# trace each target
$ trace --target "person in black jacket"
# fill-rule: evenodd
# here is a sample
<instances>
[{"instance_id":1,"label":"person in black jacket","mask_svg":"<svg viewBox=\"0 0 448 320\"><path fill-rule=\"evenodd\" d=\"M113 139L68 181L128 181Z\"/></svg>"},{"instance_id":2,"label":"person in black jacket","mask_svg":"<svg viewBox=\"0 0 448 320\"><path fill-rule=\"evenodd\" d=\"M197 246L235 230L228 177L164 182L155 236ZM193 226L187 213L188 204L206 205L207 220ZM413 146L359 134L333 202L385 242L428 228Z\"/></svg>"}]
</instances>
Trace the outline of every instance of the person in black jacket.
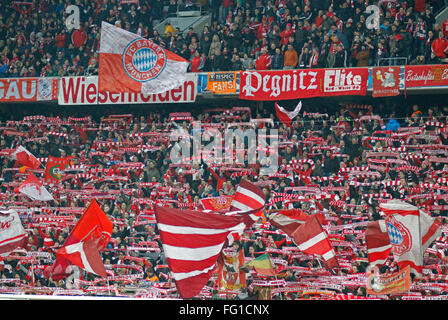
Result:
<instances>
[{"instance_id":1,"label":"person in black jacket","mask_svg":"<svg viewBox=\"0 0 448 320\"><path fill-rule=\"evenodd\" d=\"M344 143L346 143L346 147L347 153L350 157L350 159L352 162L354 158L362 156L361 155L362 150L361 146L361 142L357 136L354 136L350 139L346 139L349 140Z\"/></svg>"},{"instance_id":2,"label":"person in black jacket","mask_svg":"<svg viewBox=\"0 0 448 320\"><path fill-rule=\"evenodd\" d=\"M324 174L325 176L329 176L333 174L336 174L339 170L339 160L338 162L337 158L333 157L330 150L327 150L325 154L324 161Z\"/></svg>"},{"instance_id":3,"label":"person in black jacket","mask_svg":"<svg viewBox=\"0 0 448 320\"><path fill-rule=\"evenodd\" d=\"M279 70L283 69L284 61L283 55L281 52L280 48L277 47L275 50L275 54L271 56L271 70Z\"/></svg>"}]
</instances>

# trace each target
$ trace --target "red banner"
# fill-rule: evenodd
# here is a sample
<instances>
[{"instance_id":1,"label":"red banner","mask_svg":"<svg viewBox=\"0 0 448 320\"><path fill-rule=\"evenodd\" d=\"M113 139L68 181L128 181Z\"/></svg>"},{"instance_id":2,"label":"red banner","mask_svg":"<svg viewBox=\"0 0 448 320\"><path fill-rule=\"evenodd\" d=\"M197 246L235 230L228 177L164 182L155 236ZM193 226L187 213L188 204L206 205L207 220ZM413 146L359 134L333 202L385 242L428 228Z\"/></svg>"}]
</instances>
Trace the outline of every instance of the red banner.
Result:
<instances>
[{"instance_id":1,"label":"red banner","mask_svg":"<svg viewBox=\"0 0 448 320\"><path fill-rule=\"evenodd\" d=\"M375 97L381 97L394 96L399 95L400 73L400 67L373 67L373 79L372 83L373 87L372 96Z\"/></svg>"},{"instance_id":2,"label":"red banner","mask_svg":"<svg viewBox=\"0 0 448 320\"><path fill-rule=\"evenodd\" d=\"M10 79L0 79L0 102L13 102L36 101L42 101L55 100L57 99L58 85L58 78L12 78Z\"/></svg>"},{"instance_id":3,"label":"red banner","mask_svg":"<svg viewBox=\"0 0 448 320\"><path fill-rule=\"evenodd\" d=\"M405 68L405 88L414 87L439 86L448 86L448 65L407 65Z\"/></svg>"},{"instance_id":4,"label":"red banner","mask_svg":"<svg viewBox=\"0 0 448 320\"><path fill-rule=\"evenodd\" d=\"M239 98L250 100L269 100L273 101L282 100L287 100L325 96L354 95L365 95L367 90L368 68L350 68L348 69L309 69L269 71L245 71L240 73L240 91Z\"/></svg>"},{"instance_id":5,"label":"red banner","mask_svg":"<svg viewBox=\"0 0 448 320\"><path fill-rule=\"evenodd\" d=\"M231 196L218 196L220 197L205 198L200 200L205 210L222 210L227 209L230 207L233 197Z\"/></svg>"}]
</instances>

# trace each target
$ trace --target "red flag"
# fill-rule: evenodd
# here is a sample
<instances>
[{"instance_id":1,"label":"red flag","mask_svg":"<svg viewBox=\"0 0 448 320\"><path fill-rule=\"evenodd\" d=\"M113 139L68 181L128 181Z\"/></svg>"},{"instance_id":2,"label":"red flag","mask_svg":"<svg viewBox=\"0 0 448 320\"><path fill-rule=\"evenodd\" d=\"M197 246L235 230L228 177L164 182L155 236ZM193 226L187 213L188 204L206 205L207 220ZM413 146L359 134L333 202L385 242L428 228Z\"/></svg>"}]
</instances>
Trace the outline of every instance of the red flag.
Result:
<instances>
[{"instance_id":1,"label":"red flag","mask_svg":"<svg viewBox=\"0 0 448 320\"><path fill-rule=\"evenodd\" d=\"M11 153L10 158L15 160L19 162L22 166L28 167L32 169L37 169L40 167L41 163L34 155L25 148L23 146L19 146L15 151Z\"/></svg>"},{"instance_id":2,"label":"red flag","mask_svg":"<svg viewBox=\"0 0 448 320\"><path fill-rule=\"evenodd\" d=\"M293 111L288 111L286 110L277 103L275 103L276 114L279 120L288 127L291 127L291 123L298 114L300 112L302 105L302 104L301 100Z\"/></svg>"},{"instance_id":3,"label":"red flag","mask_svg":"<svg viewBox=\"0 0 448 320\"><path fill-rule=\"evenodd\" d=\"M108 243L112 234L113 224L99 206L97 202L94 199L89 205L67 238L64 244L64 247L82 242L86 243L91 240L95 243L98 251L102 251ZM70 260L64 255L60 255L53 264L52 268L48 270L48 278L51 274L54 280L56 275L60 279L64 278L68 275L65 270Z\"/></svg>"},{"instance_id":4,"label":"red flag","mask_svg":"<svg viewBox=\"0 0 448 320\"><path fill-rule=\"evenodd\" d=\"M43 201L47 201L54 200L53 196L51 195L43 185L42 182L35 177L34 174L30 173L26 180L18 187L15 191L26 195L34 200Z\"/></svg>"},{"instance_id":5,"label":"red flag","mask_svg":"<svg viewBox=\"0 0 448 320\"><path fill-rule=\"evenodd\" d=\"M370 265L383 265L387 259L391 251L392 247L390 241L385 220L371 221L367 226L365 234L365 238L367 245L367 250L368 258Z\"/></svg>"},{"instance_id":6,"label":"red flag","mask_svg":"<svg viewBox=\"0 0 448 320\"><path fill-rule=\"evenodd\" d=\"M103 250L109 242L112 232L113 224L99 206L95 199L89 205L69 235L64 245L68 245L82 241L86 242L91 239L95 240L99 251Z\"/></svg>"},{"instance_id":7,"label":"red flag","mask_svg":"<svg viewBox=\"0 0 448 320\"><path fill-rule=\"evenodd\" d=\"M317 255L323 258L325 266L330 269L335 268L339 266L335 253L325 231L322 227L317 215L313 215L302 225L295 230L292 234L292 238L300 250L305 253Z\"/></svg>"},{"instance_id":8,"label":"red flag","mask_svg":"<svg viewBox=\"0 0 448 320\"><path fill-rule=\"evenodd\" d=\"M58 250L55 254L59 257L64 257L73 264L89 272L93 273L102 277L106 277L107 275L103 262L94 239L92 238L86 241L81 241L73 244L67 245Z\"/></svg>"},{"instance_id":9,"label":"red flag","mask_svg":"<svg viewBox=\"0 0 448 320\"><path fill-rule=\"evenodd\" d=\"M48 266L44 268L43 274L45 278L50 279L50 277L53 281L57 281L63 279L64 279L69 275L71 271L69 267L71 265L69 260L62 256L61 257L57 257L57 258L53 264Z\"/></svg>"},{"instance_id":10,"label":"red flag","mask_svg":"<svg viewBox=\"0 0 448 320\"><path fill-rule=\"evenodd\" d=\"M49 156L47 161L46 166L44 177L45 180L51 183L57 183L61 181L62 177L62 171L70 162L73 157L73 156L62 158L53 157Z\"/></svg>"},{"instance_id":11,"label":"red flag","mask_svg":"<svg viewBox=\"0 0 448 320\"><path fill-rule=\"evenodd\" d=\"M245 224L239 216L228 216L220 214L198 212L198 211L176 209L164 207L156 206L155 213L163 249L167 263L173 275L173 279L182 298L191 298L197 295L207 282L211 276L216 267L216 263L219 256L230 232L241 232L245 229Z\"/></svg>"}]
</instances>

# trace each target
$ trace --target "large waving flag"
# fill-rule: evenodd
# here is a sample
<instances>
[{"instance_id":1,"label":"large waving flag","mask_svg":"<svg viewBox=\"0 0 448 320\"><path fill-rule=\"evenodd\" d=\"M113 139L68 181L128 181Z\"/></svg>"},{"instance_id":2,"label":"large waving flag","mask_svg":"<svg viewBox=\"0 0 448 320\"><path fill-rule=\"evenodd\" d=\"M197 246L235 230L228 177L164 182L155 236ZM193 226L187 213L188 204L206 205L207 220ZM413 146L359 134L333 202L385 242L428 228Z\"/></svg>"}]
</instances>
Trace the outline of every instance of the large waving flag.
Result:
<instances>
[{"instance_id":1,"label":"large waving flag","mask_svg":"<svg viewBox=\"0 0 448 320\"><path fill-rule=\"evenodd\" d=\"M441 223L434 218L410 204L400 200L392 200L385 203L380 204L380 209L386 214L385 219L393 253L398 266L402 269L409 265L412 274L417 278L422 277L423 263L423 254L432 242L434 240L441 235Z\"/></svg>"},{"instance_id":2,"label":"large waving flag","mask_svg":"<svg viewBox=\"0 0 448 320\"><path fill-rule=\"evenodd\" d=\"M155 213L163 249L169 267L171 271L178 290L182 298L191 298L197 295L207 282L215 269L217 260L227 240L229 233L234 232L242 232L246 226L240 216L228 216L220 214L208 214L197 211L176 209L164 207L156 206Z\"/></svg>"},{"instance_id":3,"label":"large waving flag","mask_svg":"<svg viewBox=\"0 0 448 320\"><path fill-rule=\"evenodd\" d=\"M94 249L92 249L92 243L95 244L96 251L101 251L109 243L113 228L113 224L99 206L94 199L89 205L67 238L62 249L65 248L65 251L58 251L57 258L53 265L49 269L48 275L52 275L54 280L56 271L58 279L68 276L65 272L67 266L71 263L75 264L91 272L90 270L95 270L97 271L92 273L101 274L101 265L98 266L98 259ZM88 264L92 267L89 270Z\"/></svg>"},{"instance_id":4,"label":"large waving flag","mask_svg":"<svg viewBox=\"0 0 448 320\"><path fill-rule=\"evenodd\" d=\"M180 86L185 82L187 69L189 62L183 58L165 49L153 42L137 35L105 22L102 22L101 31L100 49L98 83L99 91L103 92L107 91L115 93L125 92L149 94L155 94L162 93Z\"/></svg>"},{"instance_id":5,"label":"large waving flag","mask_svg":"<svg viewBox=\"0 0 448 320\"><path fill-rule=\"evenodd\" d=\"M328 238L325 230L323 229L320 221L318 215L312 215L307 221L293 232L292 237L295 243L302 252L319 256L323 258L325 266L329 269L335 268L339 266L334 250Z\"/></svg>"},{"instance_id":6,"label":"large waving flag","mask_svg":"<svg viewBox=\"0 0 448 320\"><path fill-rule=\"evenodd\" d=\"M276 114L279 120L288 127L291 127L291 123L296 117L300 111L302 107L302 102L300 101L293 111L288 111L286 110L277 103L275 103L275 106Z\"/></svg>"},{"instance_id":7,"label":"large waving flag","mask_svg":"<svg viewBox=\"0 0 448 320\"><path fill-rule=\"evenodd\" d=\"M104 249L109 242L112 232L113 224L102 210L96 201L93 199L77 223L66 240L64 245L68 245L82 241L86 242L91 239L95 241L99 250Z\"/></svg>"},{"instance_id":8,"label":"large waving flag","mask_svg":"<svg viewBox=\"0 0 448 320\"><path fill-rule=\"evenodd\" d=\"M91 273L93 273L102 277L106 277L107 275L102 259L95 242L92 238L91 240L78 242L73 244L64 246L55 253L59 257L64 257L73 264Z\"/></svg>"},{"instance_id":9,"label":"large waving flag","mask_svg":"<svg viewBox=\"0 0 448 320\"><path fill-rule=\"evenodd\" d=\"M239 184L234 195L229 209L232 213L237 212L243 213L244 212L250 212L249 217L252 223L257 221L263 212L264 207L266 202L265 197L262 191L259 187L249 181L242 179ZM255 211L255 213L251 213Z\"/></svg>"},{"instance_id":10,"label":"large waving flag","mask_svg":"<svg viewBox=\"0 0 448 320\"><path fill-rule=\"evenodd\" d=\"M306 213L299 209L290 209L286 210L283 210L273 213L269 216L269 221L271 225L276 227L280 229L290 236L291 236L294 231L300 226L306 222L309 217Z\"/></svg>"},{"instance_id":11,"label":"large waving flag","mask_svg":"<svg viewBox=\"0 0 448 320\"><path fill-rule=\"evenodd\" d=\"M265 197L262 190L254 184L249 181L242 179L239 184L231 202L229 210L226 215L238 216L242 218L247 228L251 227L254 223L258 221L263 214L263 210L266 203ZM235 231L228 235L228 244L230 245L242 236L242 232L237 232Z\"/></svg>"}]
</instances>

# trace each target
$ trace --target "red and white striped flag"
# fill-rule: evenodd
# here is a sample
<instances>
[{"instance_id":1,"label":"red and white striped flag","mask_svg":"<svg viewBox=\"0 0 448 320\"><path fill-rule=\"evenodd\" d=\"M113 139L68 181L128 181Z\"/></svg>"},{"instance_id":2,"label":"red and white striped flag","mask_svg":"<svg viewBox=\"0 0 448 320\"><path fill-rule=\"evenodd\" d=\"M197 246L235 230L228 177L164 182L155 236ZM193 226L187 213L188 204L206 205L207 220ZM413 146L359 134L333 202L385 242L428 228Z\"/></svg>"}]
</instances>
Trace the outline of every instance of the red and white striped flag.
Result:
<instances>
[{"instance_id":1,"label":"red and white striped flag","mask_svg":"<svg viewBox=\"0 0 448 320\"><path fill-rule=\"evenodd\" d=\"M300 111L302 107L302 102L300 101L293 111L288 111L286 110L277 103L275 103L276 114L279 120L288 127L290 127L292 122L296 117Z\"/></svg>"},{"instance_id":2,"label":"red and white striped flag","mask_svg":"<svg viewBox=\"0 0 448 320\"><path fill-rule=\"evenodd\" d=\"M383 265L386 261L391 251L392 247L389 237L385 220L379 220L370 222L367 226L365 234L365 238L367 245L367 251L369 263L371 265Z\"/></svg>"},{"instance_id":3,"label":"red and white striped flag","mask_svg":"<svg viewBox=\"0 0 448 320\"><path fill-rule=\"evenodd\" d=\"M292 237L295 243L302 252L320 256L324 261L325 266L329 269L340 267L333 248L328 238L325 230L323 229L321 224L317 215L312 215L304 224L299 227L292 233Z\"/></svg>"},{"instance_id":4,"label":"red and white striped flag","mask_svg":"<svg viewBox=\"0 0 448 320\"><path fill-rule=\"evenodd\" d=\"M93 273L102 277L106 277L107 275L102 259L94 239L91 239L87 241L82 241L65 246L58 250L56 254L59 258L63 257L70 261L73 264L91 273Z\"/></svg>"},{"instance_id":5,"label":"red and white striped flag","mask_svg":"<svg viewBox=\"0 0 448 320\"><path fill-rule=\"evenodd\" d=\"M400 269L410 266L412 272L416 278L421 278L423 267L423 254L432 242L434 240L441 235L441 223L430 215L420 210L416 207L408 203L398 200L391 200L380 204L380 208L384 213L390 240L392 247L392 251Z\"/></svg>"},{"instance_id":6,"label":"red and white striped flag","mask_svg":"<svg viewBox=\"0 0 448 320\"><path fill-rule=\"evenodd\" d=\"M287 234L291 236L294 231L299 227L305 223L309 216L306 213L299 209L291 209L287 210L282 210L278 212L274 213L269 216L269 220L272 225L282 230Z\"/></svg>"},{"instance_id":7,"label":"red and white striped flag","mask_svg":"<svg viewBox=\"0 0 448 320\"><path fill-rule=\"evenodd\" d=\"M266 201L262 190L257 186L246 180L241 180L233 197L229 210L225 215L238 216L242 218L247 227L251 227L263 215L263 211ZM242 232L232 232L228 237L228 245L230 245L242 235Z\"/></svg>"},{"instance_id":8,"label":"red and white striped flag","mask_svg":"<svg viewBox=\"0 0 448 320\"><path fill-rule=\"evenodd\" d=\"M255 221L253 222L257 221L261 214L266 202L263 192L259 187L252 183L248 181L243 179L239 184L236 191L231 203L229 210L232 212L238 212L242 213L256 210L259 213L250 216Z\"/></svg>"},{"instance_id":9,"label":"red and white striped flag","mask_svg":"<svg viewBox=\"0 0 448 320\"><path fill-rule=\"evenodd\" d=\"M246 226L240 216L228 216L220 214L206 213L190 210L182 210L165 207L155 206L155 213L163 249L167 262L178 290L182 298L191 298L197 295L206 284L216 267L217 260L227 240L228 235L232 232L242 233Z\"/></svg>"}]
</instances>

